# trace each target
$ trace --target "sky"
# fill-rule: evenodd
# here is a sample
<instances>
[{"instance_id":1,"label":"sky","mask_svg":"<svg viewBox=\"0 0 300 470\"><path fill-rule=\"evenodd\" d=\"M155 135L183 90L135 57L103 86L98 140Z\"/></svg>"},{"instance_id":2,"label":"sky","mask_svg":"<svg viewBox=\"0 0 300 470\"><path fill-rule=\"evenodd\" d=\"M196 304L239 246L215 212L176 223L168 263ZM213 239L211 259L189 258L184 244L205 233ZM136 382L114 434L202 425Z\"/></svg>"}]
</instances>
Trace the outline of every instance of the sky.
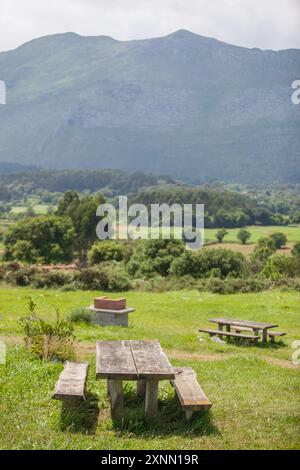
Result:
<instances>
[{"instance_id":1,"label":"sky","mask_svg":"<svg viewBox=\"0 0 300 470\"><path fill-rule=\"evenodd\" d=\"M0 51L12 49L32 39L46 35L72 31L82 35L108 35L120 40L139 39L166 35L179 29L187 29L196 33L230 43L247 47L258 47L264 49L273 49L300 48L300 0L0 0Z\"/></svg>"}]
</instances>

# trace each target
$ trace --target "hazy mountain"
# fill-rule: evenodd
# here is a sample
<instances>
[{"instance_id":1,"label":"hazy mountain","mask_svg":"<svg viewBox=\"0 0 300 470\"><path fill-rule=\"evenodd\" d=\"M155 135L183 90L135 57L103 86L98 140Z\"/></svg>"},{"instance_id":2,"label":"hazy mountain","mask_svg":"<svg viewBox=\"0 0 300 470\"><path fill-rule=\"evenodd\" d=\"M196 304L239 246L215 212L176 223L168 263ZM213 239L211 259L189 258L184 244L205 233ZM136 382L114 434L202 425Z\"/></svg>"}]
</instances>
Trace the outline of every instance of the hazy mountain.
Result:
<instances>
[{"instance_id":1,"label":"hazy mountain","mask_svg":"<svg viewBox=\"0 0 300 470\"><path fill-rule=\"evenodd\" d=\"M49 36L34 40L14 50L0 54L0 79L7 83L7 105L0 106L0 161L54 168L116 168L157 172L187 178L206 180L218 179L251 182L277 181L300 182L300 107L291 103L291 81L300 78L300 50L268 51L238 47L182 30L162 38L121 42L108 37L84 37L71 33Z\"/></svg>"}]
</instances>

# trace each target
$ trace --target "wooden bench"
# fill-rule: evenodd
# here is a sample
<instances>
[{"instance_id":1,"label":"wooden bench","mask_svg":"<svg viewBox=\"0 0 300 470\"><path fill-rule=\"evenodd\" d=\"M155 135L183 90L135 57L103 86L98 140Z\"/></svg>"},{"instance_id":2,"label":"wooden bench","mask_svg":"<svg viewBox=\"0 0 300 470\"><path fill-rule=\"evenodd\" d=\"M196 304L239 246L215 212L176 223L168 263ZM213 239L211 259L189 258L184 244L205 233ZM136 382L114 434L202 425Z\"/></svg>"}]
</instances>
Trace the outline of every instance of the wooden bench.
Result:
<instances>
[{"instance_id":1,"label":"wooden bench","mask_svg":"<svg viewBox=\"0 0 300 470\"><path fill-rule=\"evenodd\" d=\"M278 337L285 336L286 334L287 333L276 331L269 331L268 334L269 338L270 336L270 341L273 343L275 343L275 338Z\"/></svg>"},{"instance_id":2,"label":"wooden bench","mask_svg":"<svg viewBox=\"0 0 300 470\"><path fill-rule=\"evenodd\" d=\"M79 404L79 402L85 400L85 389L88 372L89 365L86 363L76 363L67 361L64 365L64 368L60 375L55 387L52 397L51 399L62 400L63 408L69 409L73 408Z\"/></svg>"},{"instance_id":3,"label":"wooden bench","mask_svg":"<svg viewBox=\"0 0 300 470\"><path fill-rule=\"evenodd\" d=\"M239 333L236 333L232 332L213 329L200 329L197 331L207 333L211 336L224 336L229 337L240 338L249 340L253 341L257 343L260 337L259 335L247 335Z\"/></svg>"},{"instance_id":4,"label":"wooden bench","mask_svg":"<svg viewBox=\"0 0 300 470\"><path fill-rule=\"evenodd\" d=\"M183 410L185 411L187 420L190 420L192 416L195 411L207 411L211 408L212 404L207 397L201 388L197 380L196 374L192 368L188 367L182 367L178 368L174 368L175 374L175 380L170 381L175 390L178 397Z\"/></svg>"}]
</instances>

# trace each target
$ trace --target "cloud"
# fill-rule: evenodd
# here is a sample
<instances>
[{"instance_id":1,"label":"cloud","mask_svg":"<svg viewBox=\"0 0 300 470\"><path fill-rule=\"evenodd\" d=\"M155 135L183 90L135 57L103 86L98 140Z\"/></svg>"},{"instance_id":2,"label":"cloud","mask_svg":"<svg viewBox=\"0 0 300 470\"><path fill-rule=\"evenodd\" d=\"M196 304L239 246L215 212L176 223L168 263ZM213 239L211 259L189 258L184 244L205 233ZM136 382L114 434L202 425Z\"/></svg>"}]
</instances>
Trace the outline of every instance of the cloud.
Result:
<instances>
[{"instance_id":1,"label":"cloud","mask_svg":"<svg viewBox=\"0 0 300 470\"><path fill-rule=\"evenodd\" d=\"M165 35L178 29L187 29L199 34L212 37L242 46L278 49L293 47L300 48L300 0L135 0L50 0L0 0L0 51L12 49L27 41L40 36L62 32L73 31L83 35L108 35L120 40L137 39Z\"/></svg>"}]
</instances>

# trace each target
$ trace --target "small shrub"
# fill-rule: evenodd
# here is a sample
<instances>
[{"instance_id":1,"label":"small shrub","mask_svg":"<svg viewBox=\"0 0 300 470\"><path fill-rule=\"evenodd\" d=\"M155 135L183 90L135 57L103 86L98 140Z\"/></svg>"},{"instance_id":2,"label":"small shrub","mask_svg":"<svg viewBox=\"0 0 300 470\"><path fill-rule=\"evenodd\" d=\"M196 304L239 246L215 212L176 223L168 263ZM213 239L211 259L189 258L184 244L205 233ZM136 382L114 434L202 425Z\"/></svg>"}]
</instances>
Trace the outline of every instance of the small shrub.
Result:
<instances>
[{"instance_id":1,"label":"small shrub","mask_svg":"<svg viewBox=\"0 0 300 470\"><path fill-rule=\"evenodd\" d=\"M73 309L70 313L68 317L68 320L72 323L82 323L91 324L92 322L92 318L93 318L92 314L88 309L81 307L79 308Z\"/></svg>"},{"instance_id":2,"label":"small shrub","mask_svg":"<svg viewBox=\"0 0 300 470\"><path fill-rule=\"evenodd\" d=\"M75 338L73 333L74 329L72 324L65 320L60 320L58 310L56 310L56 322L52 324L36 317L35 308L36 306L33 301L29 298L28 307L30 315L29 317L20 319L19 323L25 335L25 343L26 347L31 354L40 359L47 360L54 360L63 361L74 358L75 353L74 348L74 342Z\"/></svg>"}]
</instances>

